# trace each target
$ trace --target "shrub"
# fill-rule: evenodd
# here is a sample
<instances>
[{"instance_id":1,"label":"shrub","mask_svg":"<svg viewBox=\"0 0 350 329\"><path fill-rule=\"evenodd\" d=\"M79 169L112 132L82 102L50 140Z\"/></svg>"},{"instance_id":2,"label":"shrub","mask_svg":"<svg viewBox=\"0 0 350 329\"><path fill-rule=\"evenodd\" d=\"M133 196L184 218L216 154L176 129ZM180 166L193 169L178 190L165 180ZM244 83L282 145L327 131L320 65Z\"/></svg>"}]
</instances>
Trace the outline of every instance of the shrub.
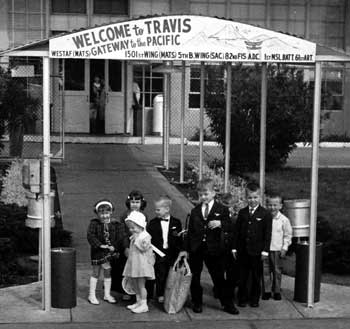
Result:
<instances>
[{"instance_id":1,"label":"shrub","mask_svg":"<svg viewBox=\"0 0 350 329\"><path fill-rule=\"evenodd\" d=\"M346 226L344 227L340 227L335 229L331 240L324 244L323 251L323 268L326 272L343 275L350 274L350 226Z\"/></svg>"},{"instance_id":2,"label":"shrub","mask_svg":"<svg viewBox=\"0 0 350 329\"><path fill-rule=\"evenodd\" d=\"M22 173L23 161L18 159L12 161L10 167L6 171L5 175L3 176L2 181L1 201L7 204L11 204L15 203L19 206L26 206L28 202L25 196L25 190L22 184Z\"/></svg>"},{"instance_id":3,"label":"shrub","mask_svg":"<svg viewBox=\"0 0 350 329\"><path fill-rule=\"evenodd\" d=\"M312 122L313 89L304 80L303 71L294 67L277 64L268 66L268 78L266 155L266 164L268 169L279 167L285 163L296 142L306 142L311 140ZM259 166L260 120L261 69L259 65L252 66L234 65L232 69L232 78L231 113L232 117L231 124L231 161L230 165L232 172L236 170L257 170ZM223 82L224 72L224 66L210 66L208 70L208 77L206 104L206 112L210 119L210 126L220 145L225 151L225 129L226 113L225 86Z\"/></svg>"}]
</instances>

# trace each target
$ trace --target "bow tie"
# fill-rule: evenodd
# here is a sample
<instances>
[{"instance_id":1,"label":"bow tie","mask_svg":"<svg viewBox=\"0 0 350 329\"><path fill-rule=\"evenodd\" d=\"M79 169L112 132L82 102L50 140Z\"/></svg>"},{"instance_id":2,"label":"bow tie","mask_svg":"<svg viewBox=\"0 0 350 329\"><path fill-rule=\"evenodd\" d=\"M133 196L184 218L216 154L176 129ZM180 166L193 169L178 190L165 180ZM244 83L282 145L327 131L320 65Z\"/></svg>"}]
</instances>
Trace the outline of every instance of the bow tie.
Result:
<instances>
[{"instance_id":1,"label":"bow tie","mask_svg":"<svg viewBox=\"0 0 350 329\"><path fill-rule=\"evenodd\" d=\"M169 220L169 218L161 218L161 222L162 221L168 222Z\"/></svg>"}]
</instances>

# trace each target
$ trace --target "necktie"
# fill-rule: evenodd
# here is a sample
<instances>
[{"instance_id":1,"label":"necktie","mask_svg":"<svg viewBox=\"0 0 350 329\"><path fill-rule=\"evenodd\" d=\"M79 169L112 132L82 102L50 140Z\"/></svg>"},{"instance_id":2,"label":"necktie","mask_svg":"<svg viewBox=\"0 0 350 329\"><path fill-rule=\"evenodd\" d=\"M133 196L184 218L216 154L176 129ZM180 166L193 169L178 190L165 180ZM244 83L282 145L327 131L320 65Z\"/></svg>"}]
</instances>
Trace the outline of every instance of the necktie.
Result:
<instances>
[{"instance_id":1,"label":"necktie","mask_svg":"<svg viewBox=\"0 0 350 329\"><path fill-rule=\"evenodd\" d=\"M250 216L252 216L254 212L254 209L253 208L249 208L249 212Z\"/></svg>"},{"instance_id":2,"label":"necktie","mask_svg":"<svg viewBox=\"0 0 350 329\"><path fill-rule=\"evenodd\" d=\"M205 204L204 217L205 221L207 219L209 212L209 204Z\"/></svg>"}]
</instances>

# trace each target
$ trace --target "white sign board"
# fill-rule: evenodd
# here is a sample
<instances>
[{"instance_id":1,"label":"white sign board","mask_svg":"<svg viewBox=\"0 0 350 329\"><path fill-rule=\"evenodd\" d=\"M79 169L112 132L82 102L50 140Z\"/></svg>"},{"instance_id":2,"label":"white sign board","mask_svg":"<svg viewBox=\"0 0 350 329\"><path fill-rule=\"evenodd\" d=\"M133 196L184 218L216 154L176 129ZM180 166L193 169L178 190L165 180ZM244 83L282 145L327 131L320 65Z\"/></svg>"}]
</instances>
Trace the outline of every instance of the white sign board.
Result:
<instances>
[{"instance_id":1,"label":"white sign board","mask_svg":"<svg viewBox=\"0 0 350 329\"><path fill-rule=\"evenodd\" d=\"M209 17L182 15L146 18L128 21L97 27L51 39L50 44L50 58L90 58L136 60L177 60L200 61L253 62L315 62L316 44L308 41L284 34L228 20Z\"/></svg>"}]
</instances>

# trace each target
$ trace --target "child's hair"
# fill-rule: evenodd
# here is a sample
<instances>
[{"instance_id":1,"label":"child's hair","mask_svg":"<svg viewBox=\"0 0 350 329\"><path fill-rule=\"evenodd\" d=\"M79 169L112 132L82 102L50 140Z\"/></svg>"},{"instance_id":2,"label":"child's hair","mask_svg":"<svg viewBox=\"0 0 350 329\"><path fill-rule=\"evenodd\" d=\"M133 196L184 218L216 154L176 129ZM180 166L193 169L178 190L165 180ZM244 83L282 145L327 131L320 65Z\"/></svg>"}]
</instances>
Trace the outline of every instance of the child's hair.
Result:
<instances>
[{"instance_id":1,"label":"child's hair","mask_svg":"<svg viewBox=\"0 0 350 329\"><path fill-rule=\"evenodd\" d=\"M197 189L198 191L202 191L206 190L215 191L215 185L214 180L209 178L205 178L205 179L200 180L197 185Z\"/></svg>"},{"instance_id":2,"label":"child's hair","mask_svg":"<svg viewBox=\"0 0 350 329\"><path fill-rule=\"evenodd\" d=\"M98 201L94 204L94 209L93 209L96 214L97 214L99 207L104 206L109 206L111 209L111 211L114 211L114 207L111 201L107 199L102 199Z\"/></svg>"},{"instance_id":3,"label":"child's hair","mask_svg":"<svg viewBox=\"0 0 350 329\"><path fill-rule=\"evenodd\" d=\"M147 204L147 203L143 196L141 192L137 190L132 190L127 197L125 204L128 209L130 209L130 200L139 200L141 201L141 205L140 210L144 210L146 208Z\"/></svg>"},{"instance_id":4,"label":"child's hair","mask_svg":"<svg viewBox=\"0 0 350 329\"><path fill-rule=\"evenodd\" d=\"M235 204L235 199L234 197L231 193L227 192L229 193L225 193L222 195L220 200L221 204L227 207L233 207Z\"/></svg>"},{"instance_id":5,"label":"child's hair","mask_svg":"<svg viewBox=\"0 0 350 329\"><path fill-rule=\"evenodd\" d=\"M167 195L163 195L159 196L156 200L156 202L162 202L165 207L167 207L171 208L172 204L172 202L171 198Z\"/></svg>"},{"instance_id":6,"label":"child's hair","mask_svg":"<svg viewBox=\"0 0 350 329\"><path fill-rule=\"evenodd\" d=\"M281 204L283 204L284 199L280 193L272 191L270 191L267 195L267 196L266 200L273 199L279 199Z\"/></svg>"},{"instance_id":7,"label":"child's hair","mask_svg":"<svg viewBox=\"0 0 350 329\"><path fill-rule=\"evenodd\" d=\"M254 182L249 182L248 184L247 182L246 189L246 190L252 192L256 192L260 190L260 187L258 183Z\"/></svg>"}]
</instances>

